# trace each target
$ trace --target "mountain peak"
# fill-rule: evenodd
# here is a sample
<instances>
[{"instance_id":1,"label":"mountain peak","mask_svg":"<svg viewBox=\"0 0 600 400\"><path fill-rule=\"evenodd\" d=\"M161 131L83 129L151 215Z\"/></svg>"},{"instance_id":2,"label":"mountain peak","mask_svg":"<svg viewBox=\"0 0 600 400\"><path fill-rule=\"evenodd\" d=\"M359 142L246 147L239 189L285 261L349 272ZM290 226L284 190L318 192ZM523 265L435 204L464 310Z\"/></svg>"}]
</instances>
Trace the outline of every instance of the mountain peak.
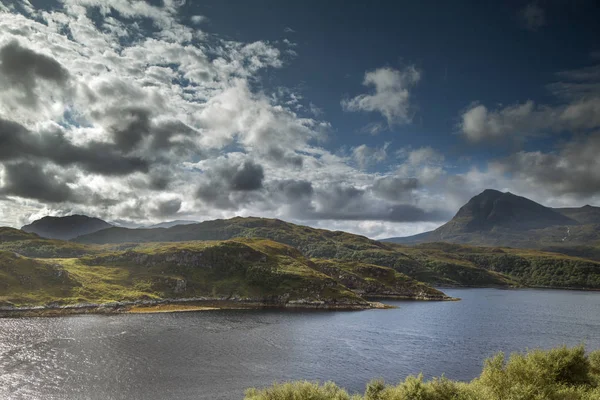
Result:
<instances>
[{"instance_id":1,"label":"mountain peak","mask_svg":"<svg viewBox=\"0 0 600 400\"><path fill-rule=\"evenodd\" d=\"M60 217L50 216L46 216L22 227L22 231L35 233L46 238L68 240L78 236L95 232L104 229L112 227L112 225L98 218L77 214Z\"/></svg>"},{"instance_id":2,"label":"mountain peak","mask_svg":"<svg viewBox=\"0 0 600 400\"><path fill-rule=\"evenodd\" d=\"M569 225L578 224L574 220L551 209L524 197L518 196L508 192L504 192L488 189L470 199L468 203L463 206L449 223L452 231L458 230L464 232L489 231L498 228L505 228L521 230L538 229L554 225Z\"/></svg>"}]
</instances>

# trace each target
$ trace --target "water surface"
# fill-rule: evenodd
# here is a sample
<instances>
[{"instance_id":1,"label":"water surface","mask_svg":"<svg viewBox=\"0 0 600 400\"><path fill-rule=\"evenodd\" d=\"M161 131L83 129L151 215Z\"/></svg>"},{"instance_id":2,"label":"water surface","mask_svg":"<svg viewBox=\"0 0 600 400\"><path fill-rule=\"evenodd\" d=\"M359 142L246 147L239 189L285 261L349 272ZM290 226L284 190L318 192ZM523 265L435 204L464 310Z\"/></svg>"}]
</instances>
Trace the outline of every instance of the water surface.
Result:
<instances>
[{"instance_id":1,"label":"water surface","mask_svg":"<svg viewBox=\"0 0 600 400\"><path fill-rule=\"evenodd\" d=\"M548 348L563 344L574 345L584 342L589 350L600 348L600 293L550 290L446 289L446 294L464 299L458 302L387 302L400 307L392 310L372 310L353 312L327 311L233 310L145 315L91 315L54 318L0 319L0 399L101 399L242 399L244 388L293 379L332 380L351 391L363 391L365 382L375 377L382 377L389 382L397 382L408 375L422 372L429 377L444 374L451 379L469 380L478 375L484 358L498 351L512 352L538 347Z\"/></svg>"}]
</instances>

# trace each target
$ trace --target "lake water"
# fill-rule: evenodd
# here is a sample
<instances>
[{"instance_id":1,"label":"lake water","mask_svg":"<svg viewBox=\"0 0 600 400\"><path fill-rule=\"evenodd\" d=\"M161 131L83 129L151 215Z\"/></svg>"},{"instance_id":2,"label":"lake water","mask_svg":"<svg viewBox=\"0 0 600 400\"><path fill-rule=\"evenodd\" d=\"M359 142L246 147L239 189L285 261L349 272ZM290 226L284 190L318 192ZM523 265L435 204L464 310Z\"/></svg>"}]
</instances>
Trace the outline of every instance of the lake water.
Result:
<instances>
[{"instance_id":1,"label":"lake water","mask_svg":"<svg viewBox=\"0 0 600 400\"><path fill-rule=\"evenodd\" d=\"M500 350L507 352L539 347L548 348L563 344L574 345L584 342L589 350L600 348L600 293L548 290L447 289L445 293L464 299L458 302L386 302L400 307L392 310L371 310L354 312L263 310L232 310L148 315L76 316L57 318L0 319L0 399L145 399L242 399L244 388L293 379L332 380L351 391L363 391L366 381L381 376L388 382L397 382L408 375L422 372L427 376L445 375L453 379L469 380L479 374L484 358Z\"/></svg>"}]
</instances>

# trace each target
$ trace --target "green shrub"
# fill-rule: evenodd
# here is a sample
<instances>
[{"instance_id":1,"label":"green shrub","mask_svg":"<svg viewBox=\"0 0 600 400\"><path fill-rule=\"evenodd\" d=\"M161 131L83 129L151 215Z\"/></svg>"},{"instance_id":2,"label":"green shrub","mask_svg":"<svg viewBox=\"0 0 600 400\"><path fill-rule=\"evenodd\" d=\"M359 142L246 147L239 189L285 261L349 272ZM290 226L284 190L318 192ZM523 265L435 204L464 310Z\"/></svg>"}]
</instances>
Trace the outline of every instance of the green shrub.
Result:
<instances>
[{"instance_id":1,"label":"green shrub","mask_svg":"<svg viewBox=\"0 0 600 400\"><path fill-rule=\"evenodd\" d=\"M323 385L307 382L286 383L261 390L251 389L246 392L246 400L323 400L327 399L344 400L486 400L600 400L600 349L586 356L583 346L571 348L562 347L546 351L534 350L525 354L515 353L507 361L502 353L486 360L481 375L470 382L456 382L443 377L425 381L422 375L409 377L396 386L387 385L381 380L371 381L367 386L364 397L357 395L350 397L346 392L330 382Z\"/></svg>"},{"instance_id":2,"label":"green shrub","mask_svg":"<svg viewBox=\"0 0 600 400\"><path fill-rule=\"evenodd\" d=\"M245 398L247 400L338 400L349 400L353 399L348 393L331 382L327 382L322 385L315 383L303 381L304 382L293 382L281 384L276 384L269 388L263 390L251 389L247 390Z\"/></svg>"}]
</instances>

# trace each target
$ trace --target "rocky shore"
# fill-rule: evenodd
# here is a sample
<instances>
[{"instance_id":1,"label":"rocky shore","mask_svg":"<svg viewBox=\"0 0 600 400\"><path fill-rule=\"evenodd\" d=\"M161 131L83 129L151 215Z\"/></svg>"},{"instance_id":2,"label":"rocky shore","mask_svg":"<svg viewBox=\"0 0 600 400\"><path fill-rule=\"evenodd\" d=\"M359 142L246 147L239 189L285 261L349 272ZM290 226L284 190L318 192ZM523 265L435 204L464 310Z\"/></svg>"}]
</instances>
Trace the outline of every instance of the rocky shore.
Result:
<instances>
[{"instance_id":1,"label":"rocky shore","mask_svg":"<svg viewBox=\"0 0 600 400\"><path fill-rule=\"evenodd\" d=\"M83 303L67 305L51 304L40 306L26 306L22 307L12 306L0 306L0 318L23 317L39 317L84 314L109 314L142 313L200 311L223 309L281 308L301 309L346 310L357 310L391 308L379 302L353 303L343 303L309 300L293 300L283 303L266 302L254 299L236 299L206 298L171 299L126 301L105 303Z\"/></svg>"}]
</instances>

